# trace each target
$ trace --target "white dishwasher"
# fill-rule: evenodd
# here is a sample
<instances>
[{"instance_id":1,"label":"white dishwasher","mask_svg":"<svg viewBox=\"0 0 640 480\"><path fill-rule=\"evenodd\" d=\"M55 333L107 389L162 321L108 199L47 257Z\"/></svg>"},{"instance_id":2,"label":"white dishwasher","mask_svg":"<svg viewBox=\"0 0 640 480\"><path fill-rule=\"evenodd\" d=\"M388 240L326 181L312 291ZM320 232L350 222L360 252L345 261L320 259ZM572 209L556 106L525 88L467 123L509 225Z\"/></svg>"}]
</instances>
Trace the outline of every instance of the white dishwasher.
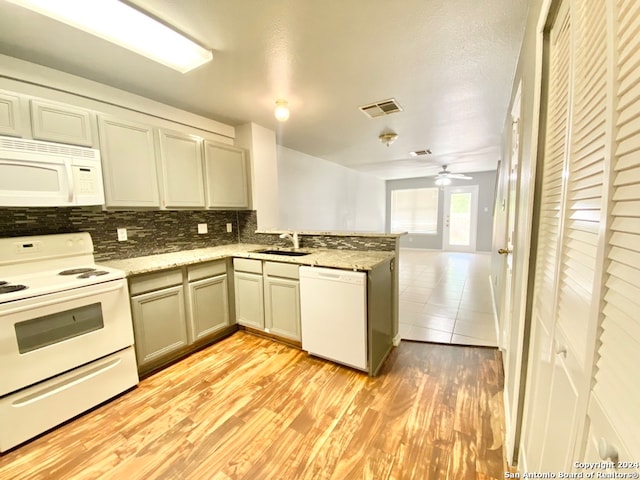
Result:
<instances>
[{"instance_id":1,"label":"white dishwasher","mask_svg":"<svg viewBox=\"0 0 640 480\"><path fill-rule=\"evenodd\" d=\"M315 267L301 267L299 271L302 333L302 348L311 354L362 370L367 370L367 284L366 273Z\"/></svg>"}]
</instances>

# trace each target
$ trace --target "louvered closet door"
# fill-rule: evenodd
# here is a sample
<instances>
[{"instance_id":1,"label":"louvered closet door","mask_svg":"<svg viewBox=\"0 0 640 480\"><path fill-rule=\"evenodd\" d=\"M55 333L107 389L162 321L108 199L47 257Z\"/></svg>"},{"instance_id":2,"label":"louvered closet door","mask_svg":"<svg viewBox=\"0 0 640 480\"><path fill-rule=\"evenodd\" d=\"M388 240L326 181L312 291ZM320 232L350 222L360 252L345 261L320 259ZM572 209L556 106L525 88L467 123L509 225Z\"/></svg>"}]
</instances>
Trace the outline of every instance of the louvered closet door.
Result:
<instances>
[{"instance_id":1,"label":"louvered closet door","mask_svg":"<svg viewBox=\"0 0 640 480\"><path fill-rule=\"evenodd\" d=\"M606 3L601 0L582 0L572 2L572 16L573 60L569 150L563 194L562 228L560 234L560 255L558 259L557 297L553 338L552 367L547 425L545 433L546 443L543 449L540 468L555 471L572 471L574 457L579 454L586 416L593 362L593 348L600 304L600 268L605 241L600 228L604 206L605 156L608 140L608 92Z\"/></svg>"},{"instance_id":2,"label":"louvered closet door","mask_svg":"<svg viewBox=\"0 0 640 480\"><path fill-rule=\"evenodd\" d=\"M588 343L589 333L597 323L599 290L596 274L599 265L598 250L604 248L600 243L600 229L605 191L603 187L608 128L607 119L612 115L608 112L607 57L607 45L606 2L599 0L581 0L573 3L575 21L575 65L574 86L571 117L572 122L561 253L560 259L559 294L557 306L557 324L566 337L569 351L566 358L576 362L581 371L590 377L593 345Z\"/></svg>"},{"instance_id":3,"label":"louvered closet door","mask_svg":"<svg viewBox=\"0 0 640 480\"><path fill-rule=\"evenodd\" d=\"M616 2L615 24L618 61L616 74L617 84L617 111L615 133L616 148L614 154L611 231L608 256L609 262L607 269L604 314L601 326L593 399L604 412L631 459L640 462L640 382L638 372L640 364L640 3L636 0L626 0Z\"/></svg>"},{"instance_id":4,"label":"louvered closet door","mask_svg":"<svg viewBox=\"0 0 640 480\"><path fill-rule=\"evenodd\" d=\"M532 342L529 360L532 366L528 383L527 403L524 417L523 446L528 469L538 469L544 445L552 363L551 348L554 318L559 234L561 229L562 195L563 186L562 179L566 155L569 108L569 98L571 22L568 0L561 7L550 33L548 73L548 94L546 108L545 142L542 161L537 167L542 170L542 178L535 272L532 318Z\"/></svg>"},{"instance_id":5,"label":"louvered closet door","mask_svg":"<svg viewBox=\"0 0 640 480\"><path fill-rule=\"evenodd\" d=\"M608 47L606 2L599 0L565 0L561 5L556 22L550 33L550 50L548 111L540 203L540 217L532 321L532 380L529 384L530 415L527 419L524 450L528 469L544 471L571 471L574 458L579 452L584 431L592 371L595 340L600 308L602 264L605 236L601 227L606 203L606 157L610 142L611 88L607 66ZM554 69L564 73L561 84L554 83ZM566 71L554 66L560 60ZM559 106L554 104L559 98L563 103Z\"/></svg>"}]
</instances>

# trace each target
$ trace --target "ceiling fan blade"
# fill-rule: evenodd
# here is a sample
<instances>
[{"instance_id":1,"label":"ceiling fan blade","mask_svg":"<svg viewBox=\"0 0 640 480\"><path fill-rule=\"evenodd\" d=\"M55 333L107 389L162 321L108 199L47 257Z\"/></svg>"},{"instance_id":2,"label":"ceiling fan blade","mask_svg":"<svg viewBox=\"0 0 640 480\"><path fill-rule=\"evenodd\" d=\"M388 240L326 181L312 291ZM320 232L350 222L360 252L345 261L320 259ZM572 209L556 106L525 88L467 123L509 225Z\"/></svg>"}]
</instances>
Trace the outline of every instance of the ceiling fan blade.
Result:
<instances>
[{"instance_id":1,"label":"ceiling fan blade","mask_svg":"<svg viewBox=\"0 0 640 480\"><path fill-rule=\"evenodd\" d=\"M473 178L464 174L449 174L448 177L451 178L456 179L460 179L469 180Z\"/></svg>"}]
</instances>

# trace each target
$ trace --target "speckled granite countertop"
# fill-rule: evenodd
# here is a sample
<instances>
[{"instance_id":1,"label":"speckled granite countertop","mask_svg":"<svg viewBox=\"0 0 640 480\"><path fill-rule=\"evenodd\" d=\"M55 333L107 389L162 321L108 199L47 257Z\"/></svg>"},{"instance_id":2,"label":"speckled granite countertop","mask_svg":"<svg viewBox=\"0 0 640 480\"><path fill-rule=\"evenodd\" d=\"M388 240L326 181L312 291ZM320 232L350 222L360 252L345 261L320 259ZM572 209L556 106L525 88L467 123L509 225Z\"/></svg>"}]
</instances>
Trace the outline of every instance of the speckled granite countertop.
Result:
<instances>
[{"instance_id":1,"label":"speckled granite countertop","mask_svg":"<svg viewBox=\"0 0 640 480\"><path fill-rule=\"evenodd\" d=\"M377 237L382 238L398 238L405 235L408 235L408 232L394 233L368 232L329 231L295 231L300 235L328 236L341 237L368 237L373 238ZM271 234L294 233L294 230L257 230L256 234Z\"/></svg>"},{"instance_id":2,"label":"speckled granite countertop","mask_svg":"<svg viewBox=\"0 0 640 480\"><path fill-rule=\"evenodd\" d=\"M394 257L394 252L300 248L300 252L309 252L309 255L292 257L288 256L258 253L255 251L264 249L279 250L289 250L267 245L251 244L233 244L227 245L131 258L100 263L106 266L122 270L129 276L141 274L230 257L252 258L287 263L353 270L369 271L379 264Z\"/></svg>"}]
</instances>

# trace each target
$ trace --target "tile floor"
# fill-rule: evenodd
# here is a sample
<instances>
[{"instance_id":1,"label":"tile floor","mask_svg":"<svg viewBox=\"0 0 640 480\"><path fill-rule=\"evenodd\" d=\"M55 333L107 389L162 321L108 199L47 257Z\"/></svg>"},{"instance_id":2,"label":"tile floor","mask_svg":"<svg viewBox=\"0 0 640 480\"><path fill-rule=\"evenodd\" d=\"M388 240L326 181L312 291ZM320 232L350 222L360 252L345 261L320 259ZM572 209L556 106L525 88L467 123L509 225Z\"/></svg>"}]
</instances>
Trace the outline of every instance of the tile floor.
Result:
<instances>
[{"instance_id":1,"label":"tile floor","mask_svg":"<svg viewBox=\"0 0 640 480\"><path fill-rule=\"evenodd\" d=\"M468 345L497 346L497 341L491 296L489 275L490 271L490 255L450 252L425 251L401 249L399 259L399 323L401 339Z\"/></svg>"}]
</instances>

